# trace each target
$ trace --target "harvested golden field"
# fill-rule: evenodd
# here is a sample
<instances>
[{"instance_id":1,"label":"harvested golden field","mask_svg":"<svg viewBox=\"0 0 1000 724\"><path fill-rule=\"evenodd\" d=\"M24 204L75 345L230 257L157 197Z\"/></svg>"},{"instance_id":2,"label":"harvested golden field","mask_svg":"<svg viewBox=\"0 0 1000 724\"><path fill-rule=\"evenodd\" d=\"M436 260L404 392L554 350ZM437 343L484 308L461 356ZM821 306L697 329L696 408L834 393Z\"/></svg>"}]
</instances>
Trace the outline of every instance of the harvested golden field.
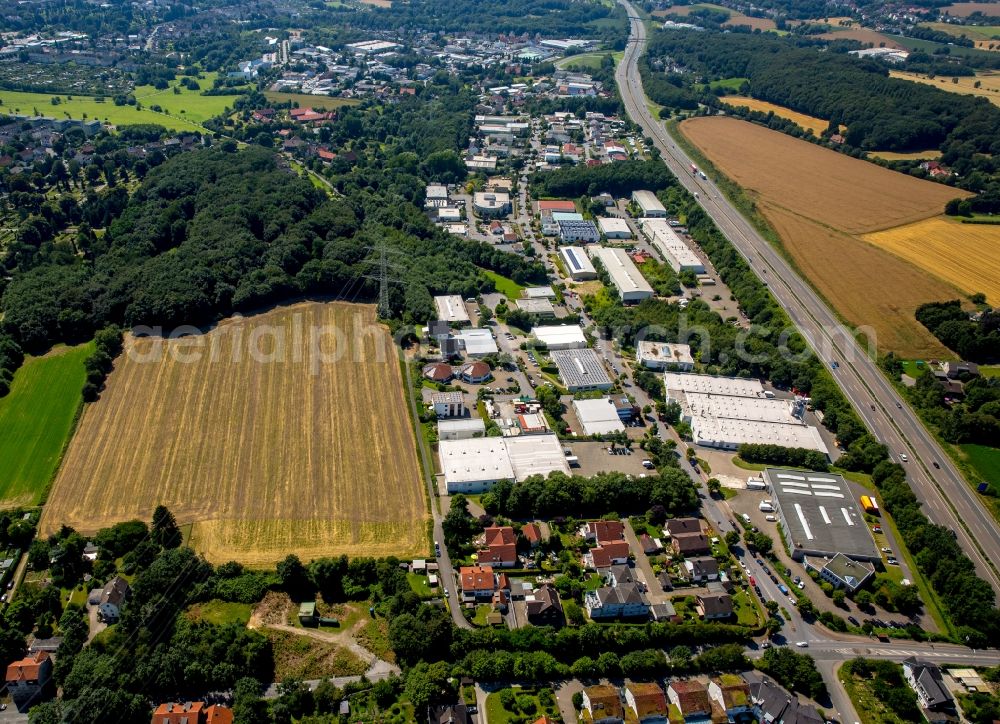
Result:
<instances>
[{"instance_id":1,"label":"harvested golden field","mask_svg":"<svg viewBox=\"0 0 1000 724\"><path fill-rule=\"evenodd\" d=\"M914 319L914 309L926 302L956 298L960 293L947 283L886 251L848 234L839 232L776 206L764 205L762 211L783 240L788 253L797 267L814 285L823 297L835 306L840 315L857 326L868 326L879 350L894 350L910 358L925 359L949 356L948 350Z\"/></svg>"},{"instance_id":2,"label":"harvested golden field","mask_svg":"<svg viewBox=\"0 0 1000 724\"><path fill-rule=\"evenodd\" d=\"M783 106L745 96L724 96L719 99L723 104L733 107L747 107L751 110L765 113L772 112L777 116L792 121L804 129L810 129L817 137L830 126L828 121L792 110Z\"/></svg>"},{"instance_id":3,"label":"harvested golden field","mask_svg":"<svg viewBox=\"0 0 1000 724\"><path fill-rule=\"evenodd\" d=\"M882 34L870 29L862 27L851 27L849 28L832 30L828 32L815 37L831 40L852 40L875 47L882 47L898 49L906 49L902 45Z\"/></svg>"},{"instance_id":4,"label":"harvested golden field","mask_svg":"<svg viewBox=\"0 0 1000 724\"><path fill-rule=\"evenodd\" d=\"M975 2L957 2L941 8L941 12L956 17L968 17L977 12L981 12L986 16L1000 16L1000 2L979 3Z\"/></svg>"},{"instance_id":5,"label":"harvested golden field","mask_svg":"<svg viewBox=\"0 0 1000 724\"><path fill-rule=\"evenodd\" d=\"M924 151L906 152L879 151L869 152L868 156L889 161L930 160L935 160L941 157L941 152L937 149L929 149Z\"/></svg>"},{"instance_id":6,"label":"harvested golden field","mask_svg":"<svg viewBox=\"0 0 1000 724\"><path fill-rule=\"evenodd\" d=\"M933 86L942 90L954 93L984 97L988 99L995 105L1000 105L1000 73L992 72L984 72L980 75L964 77L938 76L933 78L918 73L890 70L890 77L898 78ZM974 87L978 81L979 87Z\"/></svg>"},{"instance_id":7,"label":"harvested golden field","mask_svg":"<svg viewBox=\"0 0 1000 724\"><path fill-rule=\"evenodd\" d=\"M297 103L300 108L312 108L316 110L334 110L340 107L360 104L360 100L349 98L343 98L311 94L264 91L265 99L275 103L283 103L290 102Z\"/></svg>"},{"instance_id":8,"label":"harvested golden field","mask_svg":"<svg viewBox=\"0 0 1000 724\"><path fill-rule=\"evenodd\" d=\"M944 280L858 238L862 234L918 221L940 214L946 201L963 192L886 169L747 122L719 116L690 119L681 124L682 131L723 173L743 187L781 237L791 258L843 317L856 325L869 325L875 329L880 349L892 349L907 356L926 357L945 354L944 348L912 317L916 306L924 302L954 298L959 291Z\"/></svg>"},{"instance_id":9,"label":"harvested golden field","mask_svg":"<svg viewBox=\"0 0 1000 724\"><path fill-rule=\"evenodd\" d=\"M948 281L967 293L984 292L992 305L1000 304L1000 225L964 224L957 220L942 216L867 235L865 240L887 250Z\"/></svg>"},{"instance_id":10,"label":"harvested golden field","mask_svg":"<svg viewBox=\"0 0 1000 724\"><path fill-rule=\"evenodd\" d=\"M191 544L213 562L236 560L249 565L271 565L293 551L304 559L328 555L411 555L425 548L423 486L396 353L386 327L376 324L373 307L343 303L300 303L247 318L232 318L206 334L171 340L147 338L129 340L100 400L87 407L57 477L41 522L47 532L65 523L87 534L127 518L148 519L157 503L169 506L180 524L192 524Z\"/></svg>"},{"instance_id":11,"label":"harvested golden field","mask_svg":"<svg viewBox=\"0 0 1000 724\"><path fill-rule=\"evenodd\" d=\"M729 20L723 25L728 26L748 26L752 29L758 29L762 31L772 31L776 30L776 24L774 20L769 18L761 18L748 16L738 13L731 13Z\"/></svg>"},{"instance_id":12,"label":"harvested golden field","mask_svg":"<svg viewBox=\"0 0 1000 724\"><path fill-rule=\"evenodd\" d=\"M968 196L967 192L911 177L739 119L715 116L695 118L682 122L681 129L724 173L749 191L754 197L782 206L795 213L848 233L864 233L909 223L940 214L946 202L952 198Z\"/></svg>"}]
</instances>

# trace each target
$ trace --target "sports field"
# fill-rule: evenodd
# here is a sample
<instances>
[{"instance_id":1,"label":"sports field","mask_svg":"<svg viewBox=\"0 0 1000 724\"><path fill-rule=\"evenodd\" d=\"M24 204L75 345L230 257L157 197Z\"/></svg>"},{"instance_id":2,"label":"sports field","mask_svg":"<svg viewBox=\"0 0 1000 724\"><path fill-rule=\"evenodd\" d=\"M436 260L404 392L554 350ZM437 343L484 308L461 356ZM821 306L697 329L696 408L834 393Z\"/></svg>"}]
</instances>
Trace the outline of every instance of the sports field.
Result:
<instances>
[{"instance_id":1,"label":"sports field","mask_svg":"<svg viewBox=\"0 0 1000 724\"><path fill-rule=\"evenodd\" d=\"M297 103L302 108L312 108L316 110L332 110L344 106L360 104L360 100L348 98L338 98L325 95L317 95L298 93L288 93L265 91L264 95L270 102L281 103L290 102Z\"/></svg>"},{"instance_id":2,"label":"sports field","mask_svg":"<svg viewBox=\"0 0 1000 724\"><path fill-rule=\"evenodd\" d=\"M91 96L4 91L0 91L0 113L16 113L82 119L97 119L109 124L120 125L153 123L174 130L201 130L200 124L232 107L238 97L233 95L213 96L201 95L201 91L190 91L175 80L170 82L170 89L158 90L150 86L137 86L134 93L141 109L128 105L116 106L110 95L101 100ZM211 88L214 74L205 74L204 78L197 81L202 90ZM155 105L161 108L159 112L150 109ZM58 104L51 103L53 98L59 98ZM179 88L179 94L172 91L175 86Z\"/></svg>"},{"instance_id":3,"label":"sports field","mask_svg":"<svg viewBox=\"0 0 1000 724\"><path fill-rule=\"evenodd\" d=\"M860 235L923 220L941 214L946 201L964 192L885 169L747 122L727 117L702 117L682 122L681 130L724 174L743 187L781 237L791 258L842 316L855 325L870 325L875 331L880 349L891 349L913 359L947 355L946 349L913 318L914 309L922 302L955 298L960 292L947 281L862 240Z\"/></svg>"},{"instance_id":4,"label":"sports field","mask_svg":"<svg viewBox=\"0 0 1000 724\"><path fill-rule=\"evenodd\" d=\"M725 96L719 99L723 104L735 107L747 107L751 110L765 113L772 112L777 116L791 121L803 128L812 130L817 137L830 126L828 121L792 110L783 106L745 96Z\"/></svg>"},{"instance_id":5,"label":"sports field","mask_svg":"<svg viewBox=\"0 0 1000 724\"><path fill-rule=\"evenodd\" d=\"M372 306L343 303L302 303L250 317L228 320L207 334L168 341L150 338L129 340L100 400L87 408L58 475L41 521L47 533L65 522L86 534L130 517L148 519L156 504L167 504L181 524L192 524L191 544L213 562L234 561L267 567L293 551L305 560L326 555L410 556L426 548L423 486L397 358L387 329L377 324Z\"/></svg>"},{"instance_id":6,"label":"sports field","mask_svg":"<svg viewBox=\"0 0 1000 724\"><path fill-rule=\"evenodd\" d=\"M944 279L967 293L984 292L992 305L1000 304L1000 225L964 224L957 219L941 216L915 223L866 235L865 240L887 250Z\"/></svg>"},{"instance_id":7,"label":"sports field","mask_svg":"<svg viewBox=\"0 0 1000 724\"><path fill-rule=\"evenodd\" d=\"M15 374L10 394L0 399L0 509L40 503L56 471L61 454L69 438L82 399L81 393L86 377L83 363L93 350L91 343L74 347L59 347L41 357L29 358Z\"/></svg>"},{"instance_id":8,"label":"sports field","mask_svg":"<svg viewBox=\"0 0 1000 724\"><path fill-rule=\"evenodd\" d=\"M902 71L890 70L890 77L898 78L933 86L942 90L954 93L984 97L996 105L1000 105L1000 73L992 72L984 72L976 76L958 77L954 79L950 76L939 76L930 78L923 74ZM975 87L978 82L980 87Z\"/></svg>"}]
</instances>

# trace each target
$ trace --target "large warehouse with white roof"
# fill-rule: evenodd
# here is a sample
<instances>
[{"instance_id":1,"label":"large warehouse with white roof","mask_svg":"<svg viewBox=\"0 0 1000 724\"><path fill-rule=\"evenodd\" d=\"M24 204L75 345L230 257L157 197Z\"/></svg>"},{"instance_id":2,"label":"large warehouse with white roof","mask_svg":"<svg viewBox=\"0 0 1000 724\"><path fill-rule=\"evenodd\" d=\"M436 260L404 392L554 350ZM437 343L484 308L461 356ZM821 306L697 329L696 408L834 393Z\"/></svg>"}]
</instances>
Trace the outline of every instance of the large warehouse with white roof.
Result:
<instances>
[{"instance_id":1,"label":"large warehouse with white roof","mask_svg":"<svg viewBox=\"0 0 1000 724\"><path fill-rule=\"evenodd\" d=\"M581 425L584 435L605 435L624 431L625 427L611 398L606 397L596 399L580 400L573 400L572 405L577 418Z\"/></svg>"},{"instance_id":2,"label":"large warehouse with white roof","mask_svg":"<svg viewBox=\"0 0 1000 724\"><path fill-rule=\"evenodd\" d=\"M587 255L581 248L569 246L563 246L559 248L560 256L571 278L575 281L585 281L592 280L597 278L596 270Z\"/></svg>"},{"instance_id":3,"label":"large warehouse with white roof","mask_svg":"<svg viewBox=\"0 0 1000 724\"><path fill-rule=\"evenodd\" d=\"M781 524L790 555L796 560L802 560L805 556L833 558L838 552L855 560L880 561L880 555L867 524L847 481L841 475L775 468L765 468L764 476L771 488L775 510Z\"/></svg>"},{"instance_id":4,"label":"large warehouse with white roof","mask_svg":"<svg viewBox=\"0 0 1000 724\"><path fill-rule=\"evenodd\" d=\"M697 274L705 274L705 266L701 260L687 244L669 225L665 219L653 218L641 220L640 225L643 232L653 245L664 257L666 261L675 272L690 271Z\"/></svg>"},{"instance_id":5,"label":"large warehouse with white roof","mask_svg":"<svg viewBox=\"0 0 1000 724\"><path fill-rule=\"evenodd\" d=\"M616 248L602 247L591 247L590 252L592 259L597 259L604 267L617 290L623 303L632 303L641 301L652 296L654 291L624 250Z\"/></svg>"},{"instance_id":6,"label":"large warehouse with white roof","mask_svg":"<svg viewBox=\"0 0 1000 724\"><path fill-rule=\"evenodd\" d=\"M552 325L533 327L532 334L538 342L545 345L550 350L581 349L587 347L587 340L582 329L579 325Z\"/></svg>"},{"instance_id":7,"label":"large warehouse with white roof","mask_svg":"<svg viewBox=\"0 0 1000 724\"><path fill-rule=\"evenodd\" d=\"M570 470L560 442L554 434L541 434L510 437L481 437L466 439L441 439L438 445L440 463L448 494L460 493L477 494L487 490L500 480L520 481L535 474L547 475L556 470L568 474Z\"/></svg>"},{"instance_id":8,"label":"large warehouse with white roof","mask_svg":"<svg viewBox=\"0 0 1000 724\"><path fill-rule=\"evenodd\" d=\"M635 190L632 195L632 201L638 205L641 211L641 215L646 218L657 217L666 217L666 212L665 208L652 191L646 190Z\"/></svg>"},{"instance_id":9,"label":"large warehouse with white roof","mask_svg":"<svg viewBox=\"0 0 1000 724\"><path fill-rule=\"evenodd\" d=\"M600 356L592 349L555 350L549 355L558 368L559 375L567 389L571 392L594 390L604 390L612 388L612 381L608 375Z\"/></svg>"},{"instance_id":10,"label":"large warehouse with white roof","mask_svg":"<svg viewBox=\"0 0 1000 724\"><path fill-rule=\"evenodd\" d=\"M466 324L471 322L467 309L461 297L457 295L445 295L434 297L438 318L450 324Z\"/></svg>"}]
</instances>

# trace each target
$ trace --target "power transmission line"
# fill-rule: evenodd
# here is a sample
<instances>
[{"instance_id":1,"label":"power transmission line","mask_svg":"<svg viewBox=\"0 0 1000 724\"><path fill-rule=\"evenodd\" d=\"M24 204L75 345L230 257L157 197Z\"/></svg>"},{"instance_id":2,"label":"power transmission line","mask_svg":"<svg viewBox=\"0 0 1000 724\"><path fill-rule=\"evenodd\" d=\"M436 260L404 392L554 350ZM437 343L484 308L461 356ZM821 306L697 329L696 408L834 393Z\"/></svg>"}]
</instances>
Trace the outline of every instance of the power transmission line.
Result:
<instances>
[{"instance_id":1,"label":"power transmission line","mask_svg":"<svg viewBox=\"0 0 1000 724\"><path fill-rule=\"evenodd\" d=\"M376 245L364 247L372 254L363 263L375 265L376 273L363 275L364 278L379 282L379 294L377 310L378 316L382 319L388 319L391 315L391 311L389 299L389 285L393 283L399 284L403 283L401 279L390 276L390 272L400 274L404 270L401 266L390 260L390 255L402 256L403 252L388 246L386 241L383 237Z\"/></svg>"}]
</instances>

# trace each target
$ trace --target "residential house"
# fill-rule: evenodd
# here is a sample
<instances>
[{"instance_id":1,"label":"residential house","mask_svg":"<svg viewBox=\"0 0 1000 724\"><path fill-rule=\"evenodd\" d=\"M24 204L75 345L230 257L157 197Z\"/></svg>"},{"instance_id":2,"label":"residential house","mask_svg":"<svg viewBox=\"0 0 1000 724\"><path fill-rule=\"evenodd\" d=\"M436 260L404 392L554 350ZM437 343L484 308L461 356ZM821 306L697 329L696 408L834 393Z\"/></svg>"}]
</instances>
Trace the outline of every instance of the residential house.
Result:
<instances>
[{"instance_id":1,"label":"residential house","mask_svg":"<svg viewBox=\"0 0 1000 724\"><path fill-rule=\"evenodd\" d=\"M7 689L18 711L24 713L31 707L51 697L54 692L52 684L52 675L53 663L48 651L38 651L20 660L10 663L7 668L6 681Z\"/></svg>"},{"instance_id":2,"label":"residential house","mask_svg":"<svg viewBox=\"0 0 1000 724\"><path fill-rule=\"evenodd\" d=\"M619 520L598 520L587 522L581 533L587 541L595 541L599 543L624 540L624 524Z\"/></svg>"},{"instance_id":3,"label":"residential house","mask_svg":"<svg viewBox=\"0 0 1000 724\"><path fill-rule=\"evenodd\" d=\"M465 566L460 568L460 583L463 601L468 602L483 602L491 600L497 587L496 580L492 566L487 565Z\"/></svg>"},{"instance_id":4,"label":"residential house","mask_svg":"<svg viewBox=\"0 0 1000 724\"><path fill-rule=\"evenodd\" d=\"M673 535L671 539L671 546L674 552L686 556L699 556L709 554L711 551L708 539L705 535L700 533L689 533Z\"/></svg>"},{"instance_id":5,"label":"residential house","mask_svg":"<svg viewBox=\"0 0 1000 724\"><path fill-rule=\"evenodd\" d=\"M532 549L536 548L542 541L542 533L538 524L534 523L529 523L522 526L521 533L528 542Z\"/></svg>"},{"instance_id":6,"label":"residential house","mask_svg":"<svg viewBox=\"0 0 1000 724\"><path fill-rule=\"evenodd\" d=\"M180 703L162 703L157 707L152 716L151 724L233 724L233 714L230 708L215 704L207 706L201 701Z\"/></svg>"},{"instance_id":7,"label":"residential house","mask_svg":"<svg viewBox=\"0 0 1000 724\"><path fill-rule=\"evenodd\" d=\"M701 524L699 519L691 517L668 519L665 528L666 532L671 536L682 534L697 533L701 533Z\"/></svg>"},{"instance_id":8,"label":"residential house","mask_svg":"<svg viewBox=\"0 0 1000 724\"><path fill-rule=\"evenodd\" d=\"M462 393L455 391L450 392L440 392L431 394L431 402L434 407L435 413L438 418L461 417L465 415L466 410Z\"/></svg>"},{"instance_id":9,"label":"residential house","mask_svg":"<svg viewBox=\"0 0 1000 724\"><path fill-rule=\"evenodd\" d=\"M750 697L750 688L746 681L738 675L730 674L724 674L711 679L708 685L708 691L710 699L717 707L725 712L729 721L734 722L738 720L750 720L752 716L752 709Z\"/></svg>"},{"instance_id":10,"label":"residential house","mask_svg":"<svg viewBox=\"0 0 1000 724\"><path fill-rule=\"evenodd\" d=\"M587 567L597 570L607 568L614 565L627 563L630 553L628 542L623 541L610 541L601 544L584 554L584 562Z\"/></svg>"},{"instance_id":11,"label":"residential house","mask_svg":"<svg viewBox=\"0 0 1000 724\"><path fill-rule=\"evenodd\" d=\"M127 582L119 576L115 576L103 588L90 591L88 598L88 604L98 608L97 616L100 621L109 625L116 623L120 616L120 609L130 595L130 588Z\"/></svg>"},{"instance_id":12,"label":"residential house","mask_svg":"<svg viewBox=\"0 0 1000 724\"><path fill-rule=\"evenodd\" d=\"M944 683L940 668L936 664L913 657L909 657L903 661L903 676L909 686L916 693L918 701L922 709L926 710L925 716L931 721L935 721L934 713L944 713L955 712L955 702Z\"/></svg>"},{"instance_id":13,"label":"residential house","mask_svg":"<svg viewBox=\"0 0 1000 724\"><path fill-rule=\"evenodd\" d=\"M710 556L699 556L686 559L684 563L688 578L691 582L698 583L709 581L716 581L719 577L719 564L717 560Z\"/></svg>"},{"instance_id":14,"label":"residential house","mask_svg":"<svg viewBox=\"0 0 1000 724\"><path fill-rule=\"evenodd\" d=\"M643 552L647 555L653 555L662 551L662 545L658 539L654 539L646 533L639 536L639 542Z\"/></svg>"},{"instance_id":15,"label":"residential house","mask_svg":"<svg viewBox=\"0 0 1000 724\"><path fill-rule=\"evenodd\" d=\"M594 724L611 724L615 722L622 722L624 718L624 712L618 690L611 685L601 684L584 688L582 692L582 708L588 712Z\"/></svg>"},{"instance_id":16,"label":"residential house","mask_svg":"<svg viewBox=\"0 0 1000 724\"><path fill-rule=\"evenodd\" d=\"M633 718L642 724L658 724L667 722L668 706L665 694L659 685L655 683L633 683L626 684L624 691L626 705L631 711L630 722Z\"/></svg>"},{"instance_id":17,"label":"residential house","mask_svg":"<svg viewBox=\"0 0 1000 724\"><path fill-rule=\"evenodd\" d=\"M527 620L533 625L537 626L546 625L558 628L562 626L565 622L562 605L557 590L550 584L546 583L539 587L526 601Z\"/></svg>"},{"instance_id":18,"label":"residential house","mask_svg":"<svg viewBox=\"0 0 1000 724\"><path fill-rule=\"evenodd\" d=\"M432 707L429 712L428 724L469 724L470 719L467 706L461 703L453 705Z\"/></svg>"},{"instance_id":19,"label":"residential house","mask_svg":"<svg viewBox=\"0 0 1000 724\"><path fill-rule=\"evenodd\" d=\"M485 529L485 547L478 552L478 559L481 564L488 564L496 567L507 568L516 566L518 561L516 549L516 535L512 526L497 526L493 525Z\"/></svg>"},{"instance_id":20,"label":"residential house","mask_svg":"<svg viewBox=\"0 0 1000 724\"><path fill-rule=\"evenodd\" d=\"M676 708L679 714L685 721L704 720L710 718L712 711L711 701L709 697L707 687L700 681L690 679L688 680L674 680L667 686L667 696L671 705Z\"/></svg>"},{"instance_id":21,"label":"residential house","mask_svg":"<svg viewBox=\"0 0 1000 724\"><path fill-rule=\"evenodd\" d=\"M696 599L696 609L700 616L705 620L717 620L730 618L733 614L734 610L731 596L727 593L723 592L699 594Z\"/></svg>"},{"instance_id":22,"label":"residential house","mask_svg":"<svg viewBox=\"0 0 1000 724\"><path fill-rule=\"evenodd\" d=\"M765 724L825 724L825 720L814 707L799 703L798 698L784 689L769 677L755 670L742 674L750 689L750 699L753 716Z\"/></svg>"},{"instance_id":23,"label":"residential house","mask_svg":"<svg viewBox=\"0 0 1000 724\"><path fill-rule=\"evenodd\" d=\"M648 616L650 605L648 599L636 583L625 583L620 585L602 587L593 591L589 591L585 594L584 605L591 619L632 618Z\"/></svg>"}]
</instances>

